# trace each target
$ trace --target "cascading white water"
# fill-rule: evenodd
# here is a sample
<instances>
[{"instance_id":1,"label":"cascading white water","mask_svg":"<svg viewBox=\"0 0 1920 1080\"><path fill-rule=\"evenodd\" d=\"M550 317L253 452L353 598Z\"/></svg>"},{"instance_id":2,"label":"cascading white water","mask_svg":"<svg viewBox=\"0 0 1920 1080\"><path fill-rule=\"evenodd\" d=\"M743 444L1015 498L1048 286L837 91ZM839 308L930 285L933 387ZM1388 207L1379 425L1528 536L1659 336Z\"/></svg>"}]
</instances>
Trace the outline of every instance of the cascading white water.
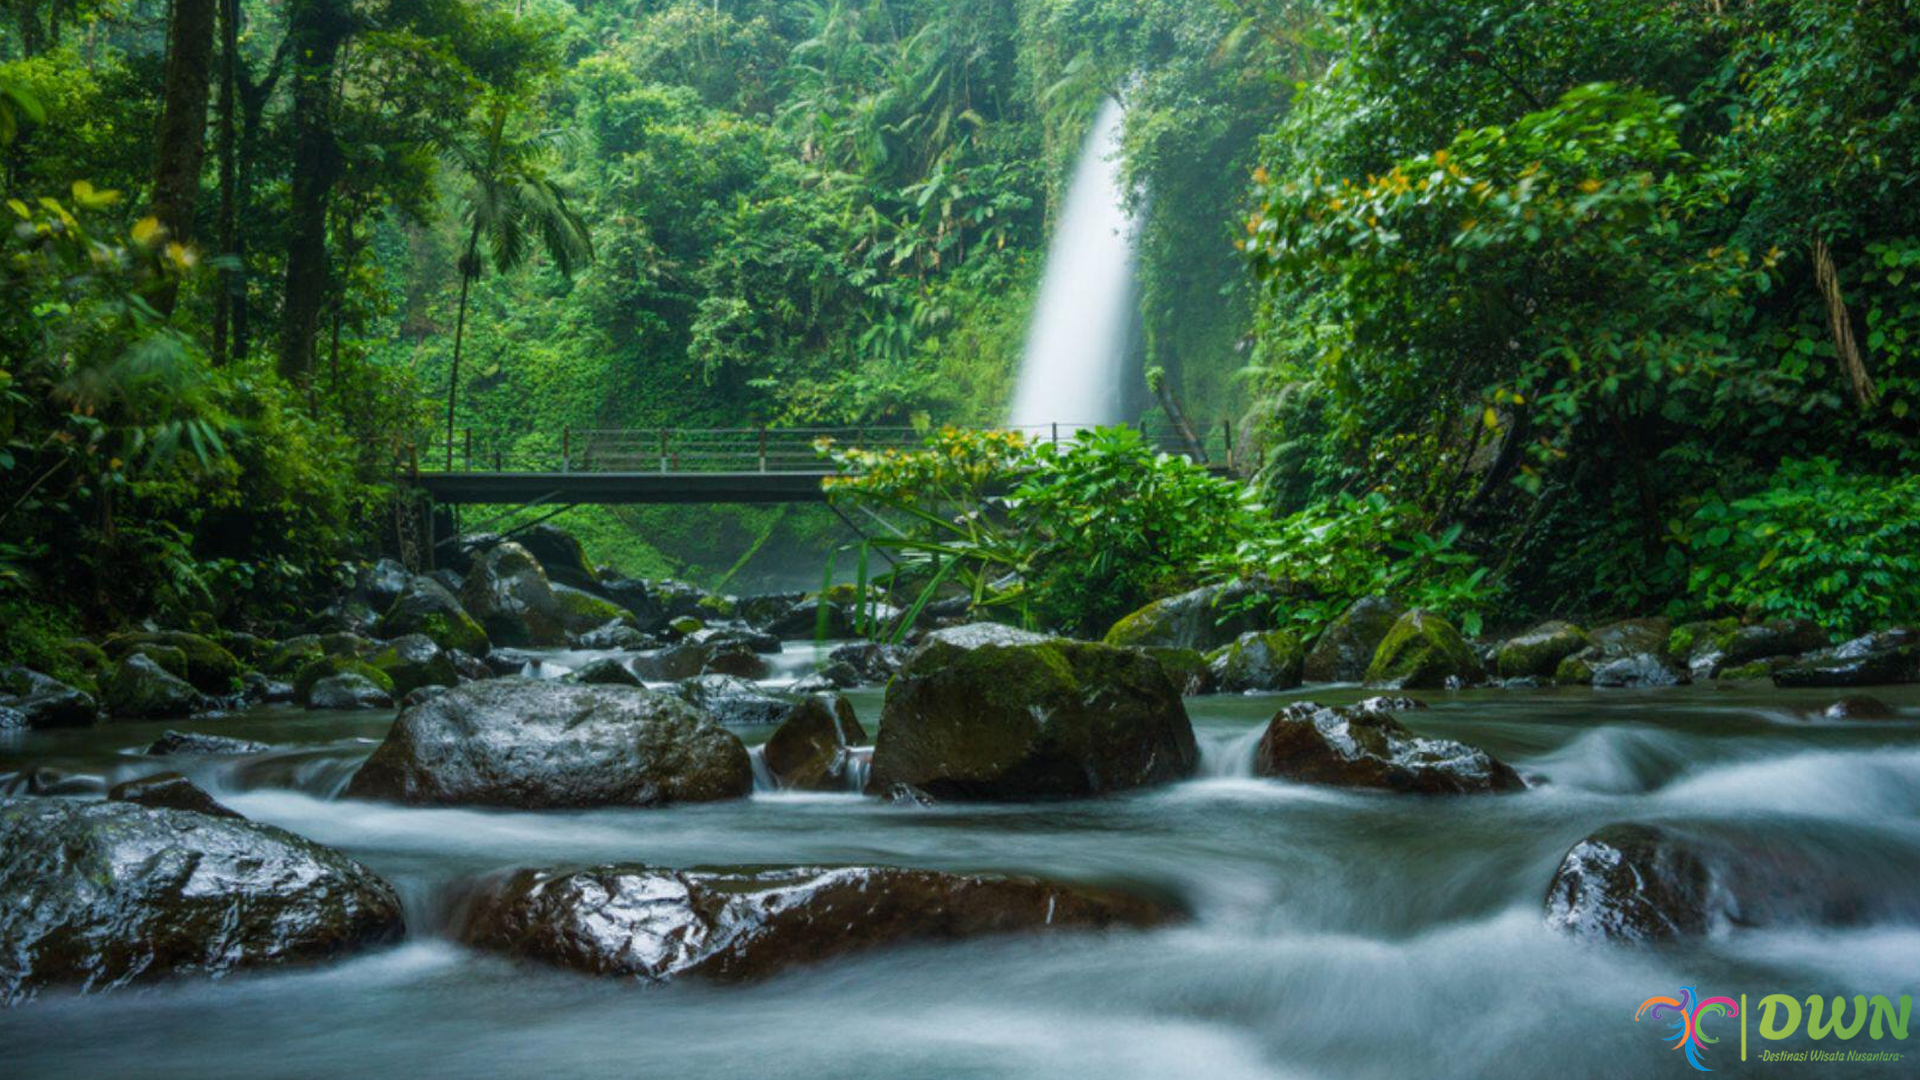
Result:
<instances>
[{"instance_id":1,"label":"cascading white water","mask_svg":"<svg viewBox=\"0 0 1920 1080\"><path fill-rule=\"evenodd\" d=\"M1101 106L1078 162L1047 257L1045 274L1030 325L1009 424L1016 429L1056 424L1085 426L1113 423L1123 419L1123 384L1135 262L1135 232L1125 207L1119 151L1125 111L1117 100L1109 99Z\"/></svg>"}]
</instances>

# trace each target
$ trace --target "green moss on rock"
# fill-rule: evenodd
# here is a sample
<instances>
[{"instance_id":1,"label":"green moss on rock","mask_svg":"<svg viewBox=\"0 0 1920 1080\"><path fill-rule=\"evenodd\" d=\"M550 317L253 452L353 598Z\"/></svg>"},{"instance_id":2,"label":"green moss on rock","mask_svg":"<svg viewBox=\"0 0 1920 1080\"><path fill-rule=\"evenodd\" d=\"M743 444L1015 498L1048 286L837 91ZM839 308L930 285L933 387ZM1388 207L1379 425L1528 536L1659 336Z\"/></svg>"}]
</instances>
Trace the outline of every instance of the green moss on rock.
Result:
<instances>
[{"instance_id":1,"label":"green moss on rock","mask_svg":"<svg viewBox=\"0 0 1920 1080\"><path fill-rule=\"evenodd\" d=\"M390 695L394 693L395 683L390 675L358 657L338 655L329 655L313 660L302 666L294 675L293 684L296 700L306 701L315 683L335 675L348 674L359 674Z\"/></svg>"},{"instance_id":2,"label":"green moss on rock","mask_svg":"<svg viewBox=\"0 0 1920 1080\"><path fill-rule=\"evenodd\" d=\"M1383 639L1365 676L1367 685L1387 688L1432 689L1478 682L1484 680L1484 669L1477 655L1451 623L1436 613L1416 608L1402 616Z\"/></svg>"},{"instance_id":3,"label":"green moss on rock","mask_svg":"<svg viewBox=\"0 0 1920 1080\"><path fill-rule=\"evenodd\" d=\"M195 688L205 693L229 693L236 689L244 667L229 651L204 635L182 631L158 631L121 634L109 638L103 645L108 656L120 658L142 645L160 645L178 649L185 655L186 669L183 675Z\"/></svg>"},{"instance_id":4,"label":"green moss on rock","mask_svg":"<svg viewBox=\"0 0 1920 1080\"><path fill-rule=\"evenodd\" d=\"M1298 638L1286 631L1249 631L1208 657L1217 690L1225 692L1269 691L1290 689L1301 685L1305 650Z\"/></svg>"},{"instance_id":5,"label":"green moss on rock","mask_svg":"<svg viewBox=\"0 0 1920 1080\"><path fill-rule=\"evenodd\" d=\"M1589 642L1584 631L1570 622L1552 620L1540 624L1508 640L1500 646L1495 655L1495 668L1500 677L1509 679L1552 676L1562 660L1587 646Z\"/></svg>"}]
</instances>

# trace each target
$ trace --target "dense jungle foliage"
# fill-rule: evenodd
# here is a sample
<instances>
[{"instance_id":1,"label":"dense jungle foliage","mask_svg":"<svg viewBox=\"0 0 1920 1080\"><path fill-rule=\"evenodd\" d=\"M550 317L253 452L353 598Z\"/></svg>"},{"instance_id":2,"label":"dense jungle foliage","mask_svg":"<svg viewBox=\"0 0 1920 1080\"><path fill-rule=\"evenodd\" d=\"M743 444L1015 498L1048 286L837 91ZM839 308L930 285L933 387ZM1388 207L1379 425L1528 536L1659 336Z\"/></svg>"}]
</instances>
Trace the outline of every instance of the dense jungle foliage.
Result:
<instances>
[{"instance_id":1,"label":"dense jungle foliage","mask_svg":"<svg viewBox=\"0 0 1920 1080\"><path fill-rule=\"evenodd\" d=\"M931 570L963 519L979 599L1087 632L1150 596L1208 579L1257 573L1288 583L1296 620L1315 624L1368 590L1407 591L1467 622L1633 611L1811 615L1835 631L1920 618L1914 505L1920 383L1920 8L1903 0L1440 2L1396 0L10 0L0 35L0 168L10 229L0 240L0 605L16 652L90 623L286 619L350 557L391 542L391 463L410 452L551 456L562 431L663 426L990 425L1006 405L1061 183L1104 96L1127 103L1126 168L1139 227L1138 370L1167 406L1207 424L1232 415L1253 486L1210 478L1111 432L1067 450L934 444L926 462L984 452L1017 488L846 491L902 514ZM634 572L720 580L763 551L799 548L812 566L839 537L825 514L743 508L703 514L584 508L566 517L595 557Z\"/></svg>"}]
</instances>

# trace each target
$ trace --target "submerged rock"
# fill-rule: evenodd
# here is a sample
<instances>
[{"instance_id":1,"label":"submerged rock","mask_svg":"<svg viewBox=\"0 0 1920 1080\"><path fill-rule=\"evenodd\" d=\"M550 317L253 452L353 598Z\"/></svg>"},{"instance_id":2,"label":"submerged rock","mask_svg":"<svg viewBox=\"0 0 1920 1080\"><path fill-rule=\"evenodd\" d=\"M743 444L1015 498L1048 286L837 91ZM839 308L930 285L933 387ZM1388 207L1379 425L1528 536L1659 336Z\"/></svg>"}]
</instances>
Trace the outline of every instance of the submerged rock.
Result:
<instances>
[{"instance_id":1,"label":"submerged rock","mask_svg":"<svg viewBox=\"0 0 1920 1080\"><path fill-rule=\"evenodd\" d=\"M47 766L29 766L14 772L0 774L0 797L24 795L39 796L64 796L103 795L107 789L106 779L95 774L78 773Z\"/></svg>"},{"instance_id":2,"label":"submerged rock","mask_svg":"<svg viewBox=\"0 0 1920 1080\"><path fill-rule=\"evenodd\" d=\"M943 799L1020 799L1083 796L1165 782L1190 775L1199 760L1194 735L1179 694L1158 662L1140 650L1042 637L989 623L933 632L888 686L872 766L870 791L905 782Z\"/></svg>"},{"instance_id":3,"label":"submerged rock","mask_svg":"<svg viewBox=\"0 0 1920 1080\"><path fill-rule=\"evenodd\" d=\"M1312 682L1357 682L1364 678L1381 643L1406 611L1403 605L1385 596L1370 596L1359 599L1323 630L1304 660L1303 679Z\"/></svg>"},{"instance_id":4,"label":"submerged rock","mask_svg":"<svg viewBox=\"0 0 1920 1080\"><path fill-rule=\"evenodd\" d=\"M505 541L475 556L458 599L462 607L477 621L493 643L510 646L557 646L566 644L565 614L541 564L520 545Z\"/></svg>"},{"instance_id":5,"label":"submerged rock","mask_svg":"<svg viewBox=\"0 0 1920 1080\"><path fill-rule=\"evenodd\" d=\"M1865 695L1850 695L1826 707L1819 715L1822 719L1840 721L1875 720L1895 720L1898 714L1891 706L1877 698Z\"/></svg>"},{"instance_id":6,"label":"submerged rock","mask_svg":"<svg viewBox=\"0 0 1920 1080\"><path fill-rule=\"evenodd\" d=\"M777 724L783 720L792 706L791 701L765 692L750 682L735 676L711 674L685 680L675 685L670 692L703 712L716 722L735 725L758 725Z\"/></svg>"},{"instance_id":7,"label":"submerged rock","mask_svg":"<svg viewBox=\"0 0 1920 1080\"><path fill-rule=\"evenodd\" d=\"M668 870L633 863L577 869L522 870L487 881L476 890L461 937L466 943L588 973L662 981L688 976L728 982L764 978L797 966L893 943L959 940L992 934L1156 926L1179 916L1164 905L1114 892L1029 878L959 874L885 867Z\"/></svg>"},{"instance_id":8,"label":"submerged rock","mask_svg":"<svg viewBox=\"0 0 1920 1080\"><path fill-rule=\"evenodd\" d=\"M1864 635L1837 646L1817 651L1773 672L1774 683L1781 687L1847 687L1920 682L1920 631L1898 628Z\"/></svg>"},{"instance_id":9,"label":"submerged rock","mask_svg":"<svg viewBox=\"0 0 1920 1080\"><path fill-rule=\"evenodd\" d=\"M1360 707L1341 709L1305 702L1286 706L1273 717L1255 752L1255 774L1306 783L1428 794L1490 793L1523 790L1526 785L1512 768L1486 752L1455 741L1417 736L1382 708Z\"/></svg>"},{"instance_id":10,"label":"submerged rock","mask_svg":"<svg viewBox=\"0 0 1920 1080\"><path fill-rule=\"evenodd\" d=\"M1157 647L1193 649L1204 653L1231 643L1244 633L1262 629L1269 624L1257 607L1269 590L1254 583L1237 580L1226 584L1205 586L1156 601L1118 620L1105 636L1105 644L1134 648Z\"/></svg>"},{"instance_id":11,"label":"submerged rock","mask_svg":"<svg viewBox=\"0 0 1920 1080\"><path fill-rule=\"evenodd\" d=\"M679 699L644 689L509 678L463 685L401 714L384 741L348 783L346 796L422 805L488 805L524 808L567 808L611 805L652 806L742 797L752 789L752 775L747 753L740 740Z\"/></svg>"},{"instance_id":12,"label":"submerged rock","mask_svg":"<svg viewBox=\"0 0 1920 1080\"><path fill-rule=\"evenodd\" d=\"M1552 620L1541 623L1501 644L1495 655L1495 670L1502 679L1520 679L1552 676L1561 660L1589 645L1587 635L1577 626L1566 621Z\"/></svg>"},{"instance_id":13,"label":"submerged rock","mask_svg":"<svg viewBox=\"0 0 1920 1080\"><path fill-rule=\"evenodd\" d=\"M1620 942L1661 942L1771 926L1843 926L1893 918L1909 920L1920 914L1920 898L1901 885L1920 875L1920 851L1863 845L1838 832L1794 832L1714 825L1694 827L1625 823L1606 826L1571 847L1553 876L1544 902L1547 925L1575 936Z\"/></svg>"},{"instance_id":14,"label":"submerged rock","mask_svg":"<svg viewBox=\"0 0 1920 1080\"><path fill-rule=\"evenodd\" d=\"M820 791L846 791L850 748L867 744L867 736L848 700L838 694L810 696L791 707L782 723L764 745L762 754L769 771L784 789Z\"/></svg>"},{"instance_id":15,"label":"submerged rock","mask_svg":"<svg viewBox=\"0 0 1920 1080\"><path fill-rule=\"evenodd\" d=\"M654 653L644 653L634 658L635 671L648 681L678 681L705 674L718 674L750 679L766 678L772 670L768 662L747 644L739 641L707 641L688 639Z\"/></svg>"},{"instance_id":16,"label":"submerged rock","mask_svg":"<svg viewBox=\"0 0 1920 1080\"><path fill-rule=\"evenodd\" d=\"M212 974L323 958L397 938L402 931L400 904L390 886L348 856L274 827L201 813L117 803L24 800L0 803L0 901L0 941L6 942L6 962L0 965L0 1001L19 1002L52 985L96 991L183 974Z\"/></svg>"},{"instance_id":17,"label":"submerged rock","mask_svg":"<svg viewBox=\"0 0 1920 1080\"><path fill-rule=\"evenodd\" d=\"M1297 638L1286 631L1249 631L1209 656L1209 667L1216 689L1228 693L1287 690L1301 685L1304 650Z\"/></svg>"},{"instance_id":18,"label":"submerged rock","mask_svg":"<svg viewBox=\"0 0 1920 1080\"><path fill-rule=\"evenodd\" d=\"M147 747L145 754L153 756L184 754L204 755L245 754L259 753L273 749L269 744L224 736L169 730Z\"/></svg>"},{"instance_id":19,"label":"submerged rock","mask_svg":"<svg viewBox=\"0 0 1920 1080\"><path fill-rule=\"evenodd\" d=\"M151 659L141 653L129 653L115 667L103 688L104 704L115 719L168 719L183 718L202 708L204 698L192 685L164 670Z\"/></svg>"},{"instance_id":20,"label":"submerged rock","mask_svg":"<svg viewBox=\"0 0 1920 1080\"><path fill-rule=\"evenodd\" d=\"M1396 689L1437 689L1476 683L1484 680L1484 669L1477 655L1450 622L1433 612L1415 609L1402 616L1381 642L1365 675L1365 685Z\"/></svg>"},{"instance_id":21,"label":"submerged rock","mask_svg":"<svg viewBox=\"0 0 1920 1080\"><path fill-rule=\"evenodd\" d=\"M239 819L243 816L224 806L179 773L165 772L120 783L109 790L108 801L126 802L148 807L190 811L214 816Z\"/></svg>"}]
</instances>

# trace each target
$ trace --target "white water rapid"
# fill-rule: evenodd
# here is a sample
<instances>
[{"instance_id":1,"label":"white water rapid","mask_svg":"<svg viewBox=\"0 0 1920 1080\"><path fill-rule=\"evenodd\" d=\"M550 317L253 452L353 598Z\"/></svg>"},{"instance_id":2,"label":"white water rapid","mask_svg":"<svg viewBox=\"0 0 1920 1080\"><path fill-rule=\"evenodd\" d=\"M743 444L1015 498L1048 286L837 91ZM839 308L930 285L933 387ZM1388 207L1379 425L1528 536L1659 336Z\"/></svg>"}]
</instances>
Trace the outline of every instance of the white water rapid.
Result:
<instances>
[{"instance_id":1,"label":"white water rapid","mask_svg":"<svg viewBox=\"0 0 1920 1080\"><path fill-rule=\"evenodd\" d=\"M1007 422L1012 428L1079 427L1113 423L1123 419L1124 375L1135 263L1134 226L1124 206L1119 150L1125 111L1117 101L1109 98L1101 107L1079 158L1047 258L1045 274L1028 332L1017 390Z\"/></svg>"}]
</instances>

